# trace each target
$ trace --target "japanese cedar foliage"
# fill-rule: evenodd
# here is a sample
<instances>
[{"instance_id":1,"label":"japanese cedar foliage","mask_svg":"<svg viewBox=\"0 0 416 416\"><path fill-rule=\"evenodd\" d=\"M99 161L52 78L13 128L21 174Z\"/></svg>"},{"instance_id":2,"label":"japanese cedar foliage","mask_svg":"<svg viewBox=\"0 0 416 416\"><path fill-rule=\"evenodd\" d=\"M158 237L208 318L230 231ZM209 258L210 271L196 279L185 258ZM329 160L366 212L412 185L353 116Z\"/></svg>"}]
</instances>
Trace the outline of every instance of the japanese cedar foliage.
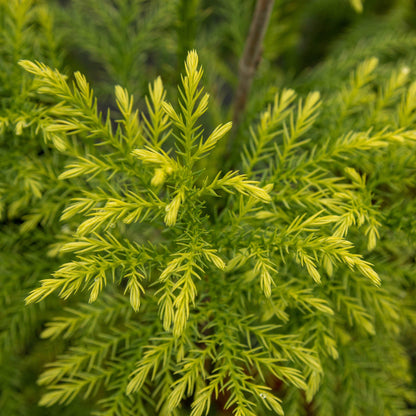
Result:
<instances>
[{"instance_id":1,"label":"japanese cedar foliage","mask_svg":"<svg viewBox=\"0 0 416 416\"><path fill-rule=\"evenodd\" d=\"M380 49L374 47L380 39L368 39L379 58L350 47L340 58L332 57L309 77L310 91L301 94L284 87L272 95L260 113L245 122L236 134L225 117L220 125L209 125L219 112L204 90L205 78L195 50L188 53L177 94L158 77L149 84L147 95L139 109L128 89L115 85L113 110L103 110L82 73L66 76L56 68L61 66L45 7L21 1L2 3L2 32L10 34L2 40L1 140L2 262L1 382L0 404L11 414L41 414L150 415L305 415L407 415L414 399L411 360L406 349L414 323L414 224L416 83L412 80L413 62L409 59L392 65ZM35 372L42 387L41 408L36 410ZM22 43L19 34L41 27L43 35L24 35ZM227 143L232 143L232 157L225 162ZM45 40L34 44L32 37Z\"/></svg>"}]
</instances>

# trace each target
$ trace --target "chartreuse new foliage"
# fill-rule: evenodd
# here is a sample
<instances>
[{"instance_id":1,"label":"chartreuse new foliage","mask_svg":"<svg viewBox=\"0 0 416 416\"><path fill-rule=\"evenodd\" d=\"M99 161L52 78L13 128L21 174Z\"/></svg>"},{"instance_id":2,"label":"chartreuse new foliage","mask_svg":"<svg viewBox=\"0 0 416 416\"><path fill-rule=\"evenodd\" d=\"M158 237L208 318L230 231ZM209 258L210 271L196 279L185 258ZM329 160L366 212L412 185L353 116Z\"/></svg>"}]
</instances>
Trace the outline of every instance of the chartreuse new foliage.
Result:
<instances>
[{"instance_id":1,"label":"chartreuse new foliage","mask_svg":"<svg viewBox=\"0 0 416 416\"><path fill-rule=\"evenodd\" d=\"M0 0L0 414L13 416L28 415L44 415L43 409L38 409L36 405L40 393L35 381L44 364L52 359L56 346L39 343L38 334L47 317L56 314L61 307L56 300L51 298L48 302L25 307L23 300L42 277L49 275L60 263L53 257L51 247L56 241L56 235L62 229L59 220L60 212L67 203L62 195L70 195L70 189L57 178L65 158L45 142L37 126L37 119L41 114L37 98L31 95L32 77L18 67L18 60L24 57L32 59L36 58L55 66L60 66L62 61L58 46L57 37L53 32L53 17L43 1L19 0ZM72 414L62 410L61 414Z\"/></svg>"},{"instance_id":2,"label":"chartreuse new foliage","mask_svg":"<svg viewBox=\"0 0 416 416\"><path fill-rule=\"evenodd\" d=\"M322 415L407 415L413 398L409 362L402 341L403 333L414 321L412 290L415 269L409 260L414 254L413 242L402 243L408 230L401 227L398 200L406 200L409 212L413 212L415 152L416 83L411 81L411 69L401 64L386 75L374 57L363 60L337 90L323 97L315 90L301 97L292 89L280 89L250 129L250 137L243 147L231 150L241 156L231 169L225 171L220 142L230 140L231 123L226 122L208 130L203 123L210 99L203 89L203 73L194 50L188 54L176 101L168 98L160 77L150 84L145 106L139 114L127 89L115 86L116 111L102 113L86 78L77 71L72 80L41 62L21 61L20 65L34 77L33 99L38 100L36 127L67 162L58 179L70 198L61 216L62 226L55 249L61 253L62 263L50 277L46 276L25 300L29 305L54 295L66 300L81 296L80 303L51 320L41 334L42 339L70 339L67 349L46 367L38 382L46 387L40 406L69 405L78 395L96 403L93 415L217 415L228 411L236 416L317 414Z\"/></svg>"}]
</instances>

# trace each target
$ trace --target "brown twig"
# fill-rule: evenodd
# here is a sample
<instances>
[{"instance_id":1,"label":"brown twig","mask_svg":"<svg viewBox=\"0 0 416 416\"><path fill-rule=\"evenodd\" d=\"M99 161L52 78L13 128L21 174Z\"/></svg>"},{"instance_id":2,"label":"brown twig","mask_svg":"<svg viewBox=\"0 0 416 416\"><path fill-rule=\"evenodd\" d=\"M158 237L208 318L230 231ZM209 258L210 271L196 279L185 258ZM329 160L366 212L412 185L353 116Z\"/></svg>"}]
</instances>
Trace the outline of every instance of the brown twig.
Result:
<instances>
[{"instance_id":1,"label":"brown twig","mask_svg":"<svg viewBox=\"0 0 416 416\"><path fill-rule=\"evenodd\" d=\"M263 39L268 26L274 3L274 0L258 0L256 6L249 33L245 45L244 52L239 64L238 81L238 86L236 92L234 103L233 126L236 131L245 108L248 96L254 76L261 58Z\"/></svg>"}]
</instances>

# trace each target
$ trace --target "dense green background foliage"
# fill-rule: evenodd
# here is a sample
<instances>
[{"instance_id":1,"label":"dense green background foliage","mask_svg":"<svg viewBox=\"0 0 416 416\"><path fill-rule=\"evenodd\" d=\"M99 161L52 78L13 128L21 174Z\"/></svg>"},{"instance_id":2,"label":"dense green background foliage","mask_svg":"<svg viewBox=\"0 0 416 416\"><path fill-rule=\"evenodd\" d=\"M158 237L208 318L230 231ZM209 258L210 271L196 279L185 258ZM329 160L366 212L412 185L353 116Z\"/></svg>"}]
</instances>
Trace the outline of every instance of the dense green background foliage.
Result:
<instances>
[{"instance_id":1,"label":"dense green background foliage","mask_svg":"<svg viewBox=\"0 0 416 416\"><path fill-rule=\"evenodd\" d=\"M0 413L7 415L240 415L415 415L415 284L416 152L415 5L409 0L363 2L343 0L276 1L246 111L239 126L231 126L233 99L238 80L236 75L256 2L249 0L208 1L198 0L74 0L68 1L0 0Z\"/></svg>"}]
</instances>

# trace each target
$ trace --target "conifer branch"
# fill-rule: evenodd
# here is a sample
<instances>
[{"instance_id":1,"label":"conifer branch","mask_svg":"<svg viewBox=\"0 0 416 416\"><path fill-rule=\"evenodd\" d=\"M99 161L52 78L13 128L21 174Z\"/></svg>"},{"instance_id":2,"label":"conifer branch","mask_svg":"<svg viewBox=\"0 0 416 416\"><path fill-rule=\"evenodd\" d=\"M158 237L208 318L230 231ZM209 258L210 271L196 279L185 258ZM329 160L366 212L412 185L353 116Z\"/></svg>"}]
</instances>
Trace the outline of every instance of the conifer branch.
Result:
<instances>
[{"instance_id":1,"label":"conifer branch","mask_svg":"<svg viewBox=\"0 0 416 416\"><path fill-rule=\"evenodd\" d=\"M239 126L241 118L244 112L253 79L261 58L263 38L266 32L274 4L274 0L257 0L255 9L245 46L244 51L239 64L238 75L238 85L235 93L233 123L236 130Z\"/></svg>"},{"instance_id":2,"label":"conifer branch","mask_svg":"<svg viewBox=\"0 0 416 416\"><path fill-rule=\"evenodd\" d=\"M25 414L26 379L18 374L21 368L45 361L44 351L60 351L38 380L45 390L41 403L52 413L77 413L79 398L86 397L96 416L167 415L198 415L227 411L242 416L273 414L301 415L311 406L317 414L405 414L413 395L408 360L403 345L403 334L416 322L412 286L416 274L414 246L414 192L416 89L409 66L397 65L393 69L381 41L363 59L355 48L317 68L306 93L283 88L275 94L241 140L241 151L234 154L240 170L220 171L212 156L229 131L232 125L219 114L222 107L210 102L203 88L203 73L196 51L188 52L176 102L171 102L159 76L148 86L148 97L133 99L130 86L115 86L111 111L101 111L108 103L99 103L86 78L78 72L68 77L48 65L30 60L20 62L27 72L17 72L8 51L26 51L35 26L52 33L37 3L30 0L0 1L0 39L0 81L0 99L0 146L0 212L1 218L0 287L0 402L9 414ZM159 3L102 0L73 1L91 7L111 25L107 39L118 39L120 48L98 51L109 68L119 50L118 66L128 65L130 53L149 47L137 45L129 52L130 39L140 39L132 29L133 13L146 10ZM224 10L238 10L239 0L230 0ZM260 41L266 26L264 19L255 37ZM42 302L26 308L20 299L29 292L27 303ZM259 54L258 43L252 42L253 60ZM49 348L38 348L38 332ZM409 49L415 38L400 38ZM44 325L44 310L55 316ZM396 49L401 44L392 38L386 43ZM122 22L128 22L129 31L122 34ZM1 36L6 27L11 36ZM53 404L67 404L67 410ZM94 31L93 21L86 29Z\"/></svg>"}]
</instances>

